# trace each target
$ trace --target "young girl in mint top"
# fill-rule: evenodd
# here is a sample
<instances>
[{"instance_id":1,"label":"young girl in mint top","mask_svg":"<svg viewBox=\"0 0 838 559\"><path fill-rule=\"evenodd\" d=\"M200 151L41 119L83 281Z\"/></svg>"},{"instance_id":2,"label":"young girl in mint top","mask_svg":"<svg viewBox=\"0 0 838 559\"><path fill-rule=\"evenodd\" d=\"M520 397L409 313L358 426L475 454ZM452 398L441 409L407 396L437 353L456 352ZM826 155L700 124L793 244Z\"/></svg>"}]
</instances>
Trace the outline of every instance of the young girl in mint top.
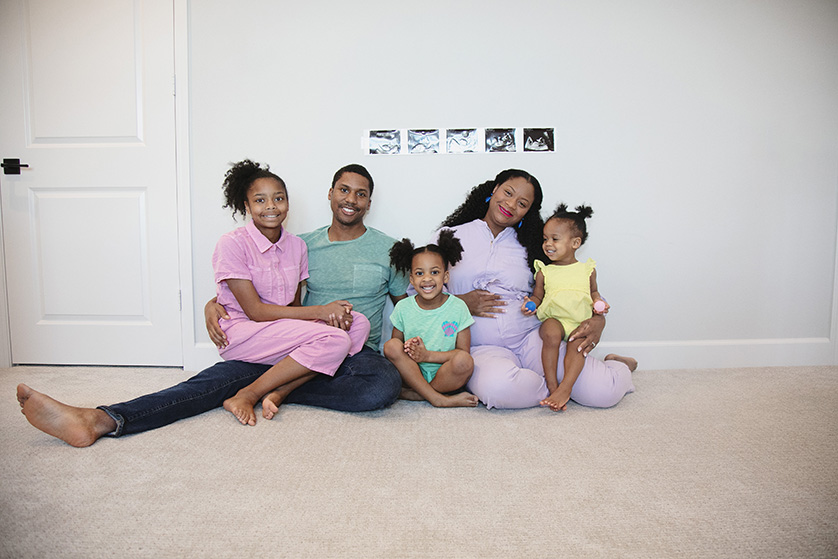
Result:
<instances>
[{"instance_id":1,"label":"young girl in mint top","mask_svg":"<svg viewBox=\"0 0 838 559\"><path fill-rule=\"evenodd\" d=\"M473 361L470 354L470 327L474 321L465 303L442 290L448 279L448 267L459 261L463 248L451 231L442 231L437 243L417 248L407 239L395 243L390 252L391 265L399 271L410 274L410 282L417 294L397 302L391 317L393 328L392 338L384 344L384 354L398 369L405 386L401 394L402 399L426 400L436 407L477 406L478 398L468 392L450 393L461 389L468 382L473 370Z\"/></svg>"},{"instance_id":2,"label":"young girl in mint top","mask_svg":"<svg viewBox=\"0 0 838 559\"><path fill-rule=\"evenodd\" d=\"M254 406L262 397L262 416L270 420L278 410L278 406L291 391L319 374L333 376L345 357L361 350L369 334L369 322L346 301L338 301L324 305L302 307L300 301L302 284L308 276L306 243L281 227L289 210L287 187L282 179L257 163L245 160L236 164L227 172L224 183L225 207L252 218L247 224L226 234L218 241L213 257L218 303L225 307L230 318L220 322L229 344L219 350L222 359L274 365L256 380L222 403L224 408L234 414L242 424L256 425Z\"/></svg>"}]
</instances>

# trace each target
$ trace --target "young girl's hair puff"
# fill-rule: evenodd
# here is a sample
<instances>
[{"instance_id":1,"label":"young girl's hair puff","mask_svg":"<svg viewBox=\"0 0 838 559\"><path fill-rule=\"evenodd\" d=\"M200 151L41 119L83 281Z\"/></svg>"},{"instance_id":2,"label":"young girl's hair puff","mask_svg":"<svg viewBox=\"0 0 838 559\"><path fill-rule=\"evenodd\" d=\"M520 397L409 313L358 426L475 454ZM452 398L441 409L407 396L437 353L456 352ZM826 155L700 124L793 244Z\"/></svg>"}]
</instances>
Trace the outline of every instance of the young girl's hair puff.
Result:
<instances>
[{"instance_id":1,"label":"young girl's hair puff","mask_svg":"<svg viewBox=\"0 0 838 559\"><path fill-rule=\"evenodd\" d=\"M248 190L255 180L262 178L272 178L279 182L286 191L287 196L287 186L281 178L269 170L269 165L263 165L249 159L245 159L232 165L230 169L226 172L223 184L223 192L225 200L224 208L232 208L232 215L234 219L237 213L246 216L246 203Z\"/></svg>"},{"instance_id":2,"label":"young girl's hair puff","mask_svg":"<svg viewBox=\"0 0 838 559\"><path fill-rule=\"evenodd\" d=\"M389 254L391 265L398 271L405 274L410 274L412 267L413 256L426 252L432 252L440 255L445 265L445 270L460 261L464 249L460 241L449 228L440 231L437 243L415 248L412 242L407 237L393 244Z\"/></svg>"},{"instance_id":3,"label":"young girl's hair puff","mask_svg":"<svg viewBox=\"0 0 838 559\"><path fill-rule=\"evenodd\" d=\"M569 211L566 204L560 202L553 214L549 217L547 221L552 219L567 220L572 224L575 235L581 238L581 244L584 244L588 236L585 220L589 218L593 215L592 207L585 205L576 206L575 211Z\"/></svg>"}]
</instances>

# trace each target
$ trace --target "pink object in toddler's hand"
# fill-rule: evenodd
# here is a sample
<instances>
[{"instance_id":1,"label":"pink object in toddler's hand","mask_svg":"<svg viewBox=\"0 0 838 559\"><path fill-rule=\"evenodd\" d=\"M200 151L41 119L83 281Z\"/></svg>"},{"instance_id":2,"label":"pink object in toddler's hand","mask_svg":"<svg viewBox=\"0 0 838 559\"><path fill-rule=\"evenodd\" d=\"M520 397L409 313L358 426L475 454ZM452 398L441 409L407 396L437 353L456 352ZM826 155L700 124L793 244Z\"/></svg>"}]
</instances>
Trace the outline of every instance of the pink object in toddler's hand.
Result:
<instances>
[{"instance_id":1,"label":"pink object in toddler's hand","mask_svg":"<svg viewBox=\"0 0 838 559\"><path fill-rule=\"evenodd\" d=\"M532 312L536 310L536 306L534 302L530 301L529 301L525 304L525 308L529 311Z\"/></svg>"},{"instance_id":2,"label":"pink object in toddler's hand","mask_svg":"<svg viewBox=\"0 0 838 559\"><path fill-rule=\"evenodd\" d=\"M601 313L605 310L606 306L605 302L601 300L597 300L594 304L593 306L594 310L598 313Z\"/></svg>"}]
</instances>

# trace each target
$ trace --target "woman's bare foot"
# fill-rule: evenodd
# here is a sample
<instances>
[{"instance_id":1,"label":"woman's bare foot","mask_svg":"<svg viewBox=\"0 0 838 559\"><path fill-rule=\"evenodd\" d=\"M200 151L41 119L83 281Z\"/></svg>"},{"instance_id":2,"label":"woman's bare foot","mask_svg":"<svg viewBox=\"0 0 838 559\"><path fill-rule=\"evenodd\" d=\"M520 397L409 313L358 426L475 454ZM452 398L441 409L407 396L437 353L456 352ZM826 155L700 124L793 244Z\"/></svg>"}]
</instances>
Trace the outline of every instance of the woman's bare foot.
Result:
<instances>
[{"instance_id":1,"label":"woman's bare foot","mask_svg":"<svg viewBox=\"0 0 838 559\"><path fill-rule=\"evenodd\" d=\"M438 404L433 404L437 407L477 407L479 400L475 395L465 391L456 394L445 396L443 400Z\"/></svg>"},{"instance_id":2,"label":"woman's bare foot","mask_svg":"<svg viewBox=\"0 0 838 559\"><path fill-rule=\"evenodd\" d=\"M256 417L254 409L254 405L258 398L254 398L252 394L240 390L236 395L224 401L223 408L230 412L244 425L249 425L254 426L256 423Z\"/></svg>"},{"instance_id":3,"label":"woman's bare foot","mask_svg":"<svg viewBox=\"0 0 838 559\"><path fill-rule=\"evenodd\" d=\"M628 366L631 372L634 372L637 368L638 364L637 360L631 357L628 357L615 354L609 354L605 356L604 361L615 360L623 363Z\"/></svg>"},{"instance_id":4,"label":"woman's bare foot","mask_svg":"<svg viewBox=\"0 0 838 559\"><path fill-rule=\"evenodd\" d=\"M75 447L88 447L102 436L117 429L116 423L105 411L98 409L73 407L62 403L46 395L36 391L24 384L20 384L17 388L17 398L23 413L31 424L43 432L60 439Z\"/></svg>"},{"instance_id":5,"label":"woman's bare foot","mask_svg":"<svg viewBox=\"0 0 838 559\"><path fill-rule=\"evenodd\" d=\"M286 397L290 394L290 390L277 389L271 392L264 397L262 401L262 414L265 419L270 420L278 413L278 408L282 403Z\"/></svg>"},{"instance_id":6,"label":"woman's bare foot","mask_svg":"<svg viewBox=\"0 0 838 559\"><path fill-rule=\"evenodd\" d=\"M411 387L403 386L401 390L399 395L399 399L407 400L412 401L424 401L425 399L414 390Z\"/></svg>"}]
</instances>

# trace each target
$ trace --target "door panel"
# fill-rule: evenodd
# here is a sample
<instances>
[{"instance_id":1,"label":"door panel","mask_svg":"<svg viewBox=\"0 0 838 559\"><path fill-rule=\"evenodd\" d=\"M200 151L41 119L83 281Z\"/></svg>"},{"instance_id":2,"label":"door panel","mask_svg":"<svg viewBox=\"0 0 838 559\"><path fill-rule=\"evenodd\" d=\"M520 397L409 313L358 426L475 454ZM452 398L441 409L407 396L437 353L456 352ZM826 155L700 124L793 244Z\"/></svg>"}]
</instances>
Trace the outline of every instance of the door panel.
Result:
<instances>
[{"instance_id":1,"label":"door panel","mask_svg":"<svg viewBox=\"0 0 838 559\"><path fill-rule=\"evenodd\" d=\"M0 156L19 158L30 166L17 175L0 175L0 185L13 363L44 363L140 365L178 365L182 364L177 255L177 226L173 74L173 8L171 0L4 0L0 5L0 45L6 53L2 59Z\"/></svg>"},{"instance_id":2,"label":"door panel","mask_svg":"<svg viewBox=\"0 0 838 559\"><path fill-rule=\"evenodd\" d=\"M26 54L28 98L27 117L32 143L46 145L52 143L139 142L139 121L142 115L142 4L129 1L93 0L30 0L24 4L24 36L28 50Z\"/></svg>"}]
</instances>

